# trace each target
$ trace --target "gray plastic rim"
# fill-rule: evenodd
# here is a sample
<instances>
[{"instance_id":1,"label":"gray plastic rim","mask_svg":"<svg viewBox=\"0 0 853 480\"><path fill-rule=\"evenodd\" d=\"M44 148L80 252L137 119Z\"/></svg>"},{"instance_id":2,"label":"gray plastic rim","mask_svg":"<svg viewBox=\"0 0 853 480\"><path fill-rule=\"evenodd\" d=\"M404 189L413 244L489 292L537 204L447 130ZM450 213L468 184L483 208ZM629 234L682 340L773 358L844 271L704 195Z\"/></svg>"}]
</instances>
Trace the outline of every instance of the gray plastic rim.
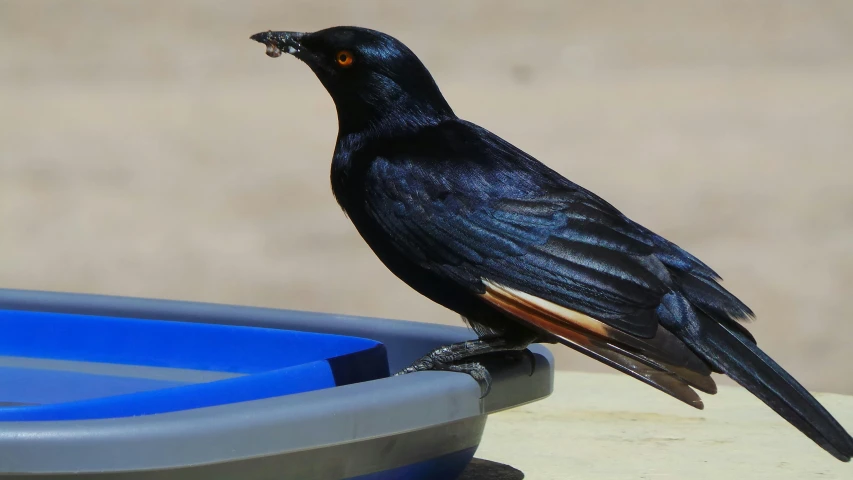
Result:
<instances>
[{"instance_id":1,"label":"gray plastic rim","mask_svg":"<svg viewBox=\"0 0 853 480\"><path fill-rule=\"evenodd\" d=\"M388 455L372 458L360 452L361 462L339 466L329 455L335 450L385 438L393 444L404 438L424 438L423 459L477 446L488 414L548 397L553 388L554 358L545 346L532 345L536 365L531 374L530 365L508 360L489 365L494 379L492 391L481 400L479 386L467 375L444 372L423 372L288 396L148 416L61 422L0 422L0 474L68 474L73 472L114 473L177 469L246 461L254 458L285 459L274 469L278 478L324 479L343 478L395 468L401 460ZM472 332L464 328L405 321L299 311L190 302L95 295L0 289L0 309L42 311L266 327L359 336L378 340L387 346L391 371L397 371L437 346L473 338ZM296 473L291 478L281 466L300 464L286 459L313 450L328 450L324 458L332 472ZM244 467L239 478L266 478L266 473L259 471L257 477Z\"/></svg>"}]
</instances>

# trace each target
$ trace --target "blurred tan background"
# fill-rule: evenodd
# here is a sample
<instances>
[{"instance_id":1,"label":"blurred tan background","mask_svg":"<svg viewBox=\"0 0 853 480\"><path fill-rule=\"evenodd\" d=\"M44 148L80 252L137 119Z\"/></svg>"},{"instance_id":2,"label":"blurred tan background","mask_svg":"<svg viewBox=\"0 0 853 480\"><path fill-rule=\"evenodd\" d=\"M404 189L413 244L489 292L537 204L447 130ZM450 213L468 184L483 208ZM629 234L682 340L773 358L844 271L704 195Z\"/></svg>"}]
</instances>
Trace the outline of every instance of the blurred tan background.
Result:
<instances>
[{"instance_id":1,"label":"blurred tan background","mask_svg":"<svg viewBox=\"0 0 853 480\"><path fill-rule=\"evenodd\" d=\"M618 206L630 216L697 255L723 275L727 285L759 314L752 328L764 348L811 389L853 394L853 68L853 1L551 1L547 2L427 1L251 1L2 1L0 14L0 286L235 303L460 324L456 315L421 298L384 269L337 207L329 190L328 171L337 129L333 103L308 68L288 56L272 61L248 35L268 29L313 30L344 23L384 30L408 44L430 68L457 114L492 130ZM557 354L562 368L606 370L565 349Z\"/></svg>"}]
</instances>

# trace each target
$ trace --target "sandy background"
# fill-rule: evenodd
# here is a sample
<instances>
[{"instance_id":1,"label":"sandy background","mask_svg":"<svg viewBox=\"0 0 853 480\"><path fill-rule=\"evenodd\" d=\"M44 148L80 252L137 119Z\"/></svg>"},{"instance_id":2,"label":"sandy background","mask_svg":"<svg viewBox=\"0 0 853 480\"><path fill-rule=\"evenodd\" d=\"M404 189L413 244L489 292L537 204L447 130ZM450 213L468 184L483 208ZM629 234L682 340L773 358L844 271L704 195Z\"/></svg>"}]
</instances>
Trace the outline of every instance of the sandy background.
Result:
<instances>
[{"instance_id":1,"label":"sandy background","mask_svg":"<svg viewBox=\"0 0 853 480\"><path fill-rule=\"evenodd\" d=\"M733 1L378 2L3 1L0 8L0 286L184 299L336 312L458 324L456 315L421 298L384 269L333 202L327 179L337 125L332 102L308 68L290 58L270 60L248 35L268 29L312 30L338 24L356 24L386 31L405 41L427 63L456 113L498 133L709 263L760 317L752 328L762 346L811 389L853 393L853 305L853 2ZM559 351L561 367L603 370L570 351Z\"/></svg>"}]
</instances>

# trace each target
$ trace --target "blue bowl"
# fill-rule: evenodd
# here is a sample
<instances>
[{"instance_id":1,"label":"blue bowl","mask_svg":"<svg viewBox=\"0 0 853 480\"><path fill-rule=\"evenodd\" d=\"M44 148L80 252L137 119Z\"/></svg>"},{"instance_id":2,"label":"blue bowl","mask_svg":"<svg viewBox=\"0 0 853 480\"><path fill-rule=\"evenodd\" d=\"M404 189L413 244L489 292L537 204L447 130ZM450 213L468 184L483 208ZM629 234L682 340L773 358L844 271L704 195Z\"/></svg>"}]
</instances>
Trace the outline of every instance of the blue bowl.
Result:
<instances>
[{"instance_id":1,"label":"blue bowl","mask_svg":"<svg viewBox=\"0 0 853 480\"><path fill-rule=\"evenodd\" d=\"M387 377L388 365L385 347L378 342L355 337L264 328L53 313L0 310L0 406L0 421L79 420L147 415L262 399L328 388Z\"/></svg>"},{"instance_id":2,"label":"blue bowl","mask_svg":"<svg viewBox=\"0 0 853 480\"><path fill-rule=\"evenodd\" d=\"M457 479L477 450L488 414L546 397L553 385L553 358L544 346L530 346L535 366L500 356L484 360L493 376L492 392L482 399L479 385L467 375L448 372L424 372L400 376L388 376L437 346L473 338L472 332L462 328L392 320L212 304L0 289L0 475L5 479L66 479L74 477L132 480L190 478L308 480L450 480Z\"/></svg>"}]
</instances>

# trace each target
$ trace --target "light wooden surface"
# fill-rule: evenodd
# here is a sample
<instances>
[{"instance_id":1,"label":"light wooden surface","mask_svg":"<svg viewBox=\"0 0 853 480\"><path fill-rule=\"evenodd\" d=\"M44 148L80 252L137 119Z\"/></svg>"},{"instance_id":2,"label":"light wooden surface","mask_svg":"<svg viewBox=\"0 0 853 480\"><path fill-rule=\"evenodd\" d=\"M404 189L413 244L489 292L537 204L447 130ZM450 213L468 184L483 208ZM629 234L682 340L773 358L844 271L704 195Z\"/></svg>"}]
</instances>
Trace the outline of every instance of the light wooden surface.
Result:
<instances>
[{"instance_id":1,"label":"light wooden surface","mask_svg":"<svg viewBox=\"0 0 853 480\"><path fill-rule=\"evenodd\" d=\"M490 416L477 457L509 465L523 472L527 480L614 479L721 479L735 480L758 479L853 479L853 464L839 462L814 444L742 388L722 386L717 395L702 395L706 405L703 411L694 410L639 382L620 375L558 371L555 380L555 391L548 399ZM848 430L853 429L853 397L834 394L816 394L818 398Z\"/></svg>"}]
</instances>

